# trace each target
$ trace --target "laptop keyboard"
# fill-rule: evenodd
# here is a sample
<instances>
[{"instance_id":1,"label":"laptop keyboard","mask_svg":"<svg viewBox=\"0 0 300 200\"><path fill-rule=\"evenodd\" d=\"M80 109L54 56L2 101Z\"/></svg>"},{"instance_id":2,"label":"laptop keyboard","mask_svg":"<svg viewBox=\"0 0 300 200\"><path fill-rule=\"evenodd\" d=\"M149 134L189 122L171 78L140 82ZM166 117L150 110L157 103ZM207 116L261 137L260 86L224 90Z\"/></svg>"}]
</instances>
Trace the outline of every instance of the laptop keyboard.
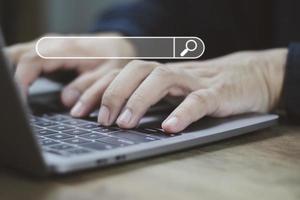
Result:
<instances>
[{"instance_id":1,"label":"laptop keyboard","mask_svg":"<svg viewBox=\"0 0 300 200\"><path fill-rule=\"evenodd\" d=\"M51 115L35 116L30 116L30 122L34 129L39 142L42 147L43 151L62 156L71 156L91 153L97 151L102 151L125 147L142 143L147 143L179 135L167 135L159 129L149 128L143 128L132 130L124 130L117 127L103 127L96 123L80 119L74 119L67 115L55 114Z\"/></svg>"}]
</instances>

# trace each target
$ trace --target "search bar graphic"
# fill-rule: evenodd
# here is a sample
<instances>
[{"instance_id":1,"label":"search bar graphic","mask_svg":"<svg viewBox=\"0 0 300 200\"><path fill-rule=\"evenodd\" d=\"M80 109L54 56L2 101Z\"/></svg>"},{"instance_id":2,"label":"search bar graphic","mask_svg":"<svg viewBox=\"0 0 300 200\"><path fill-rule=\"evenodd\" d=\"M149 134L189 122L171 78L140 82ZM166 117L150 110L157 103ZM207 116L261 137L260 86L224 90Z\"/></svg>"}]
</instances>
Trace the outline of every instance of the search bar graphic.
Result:
<instances>
[{"instance_id":1,"label":"search bar graphic","mask_svg":"<svg viewBox=\"0 0 300 200\"><path fill-rule=\"evenodd\" d=\"M155 37L114 37L78 36L47 36L39 39L35 45L36 52L41 58L46 59L196 59L202 56L205 50L205 43L198 37ZM111 45L113 46L121 42L117 40L125 40L132 44L135 48L136 52L135 56L129 55L118 55L118 52L113 52L100 50ZM87 47L90 45L101 47L99 50L93 50L75 52L68 48L68 45L62 45L70 43L77 44L82 44L86 45L86 49L90 49ZM61 46L66 50L62 51L52 51L50 50L57 45Z\"/></svg>"}]
</instances>

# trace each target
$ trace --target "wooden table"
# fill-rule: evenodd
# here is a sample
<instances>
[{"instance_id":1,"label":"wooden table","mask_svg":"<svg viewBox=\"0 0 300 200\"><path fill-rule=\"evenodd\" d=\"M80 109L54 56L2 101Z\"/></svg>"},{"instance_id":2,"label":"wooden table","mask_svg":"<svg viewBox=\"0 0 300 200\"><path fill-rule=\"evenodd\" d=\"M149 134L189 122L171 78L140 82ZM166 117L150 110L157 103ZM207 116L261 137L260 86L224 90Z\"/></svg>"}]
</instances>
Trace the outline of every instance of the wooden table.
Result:
<instances>
[{"instance_id":1,"label":"wooden table","mask_svg":"<svg viewBox=\"0 0 300 200\"><path fill-rule=\"evenodd\" d=\"M278 126L246 135L181 152L113 167L81 173L65 177L48 179L43 181L31 179L5 170L0 170L0 200L96 200L100 199L111 200L141 200L145 199L154 200L162 199L183 200L193 199L250 200L262 199L267 200L300 200L300 126L278 125Z\"/></svg>"}]
</instances>

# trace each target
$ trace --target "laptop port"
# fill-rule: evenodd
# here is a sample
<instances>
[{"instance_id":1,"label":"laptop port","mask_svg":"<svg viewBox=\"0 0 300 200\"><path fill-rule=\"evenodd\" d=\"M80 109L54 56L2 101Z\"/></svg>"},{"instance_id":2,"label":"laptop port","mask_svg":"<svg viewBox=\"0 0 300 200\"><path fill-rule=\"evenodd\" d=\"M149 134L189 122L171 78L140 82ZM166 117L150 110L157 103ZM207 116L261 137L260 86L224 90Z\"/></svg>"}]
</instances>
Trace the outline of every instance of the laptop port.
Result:
<instances>
[{"instance_id":1,"label":"laptop port","mask_svg":"<svg viewBox=\"0 0 300 200\"><path fill-rule=\"evenodd\" d=\"M96 161L97 165L101 166L107 164L108 162L108 160L106 159L100 159Z\"/></svg>"},{"instance_id":2,"label":"laptop port","mask_svg":"<svg viewBox=\"0 0 300 200\"><path fill-rule=\"evenodd\" d=\"M115 160L118 161L122 161L126 160L126 155L119 155L115 157Z\"/></svg>"}]
</instances>

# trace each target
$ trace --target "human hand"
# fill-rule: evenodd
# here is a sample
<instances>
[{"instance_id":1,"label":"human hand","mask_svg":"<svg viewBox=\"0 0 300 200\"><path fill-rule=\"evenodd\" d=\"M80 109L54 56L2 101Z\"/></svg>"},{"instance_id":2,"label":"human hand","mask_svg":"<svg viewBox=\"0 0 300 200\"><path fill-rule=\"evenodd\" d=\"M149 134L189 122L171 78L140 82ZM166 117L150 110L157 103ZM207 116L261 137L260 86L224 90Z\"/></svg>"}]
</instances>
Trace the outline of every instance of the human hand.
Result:
<instances>
[{"instance_id":1,"label":"human hand","mask_svg":"<svg viewBox=\"0 0 300 200\"><path fill-rule=\"evenodd\" d=\"M73 106L84 92L95 82L103 77L108 73L123 67L129 60L107 60L99 59L95 60L63 59L44 59L38 56L35 50L36 40L30 42L14 45L6 48L5 50L12 63L17 65L15 75L17 81L20 85L23 93L27 94L29 86L42 74L45 74L53 72L57 70L75 70L79 74L78 78L65 87L62 93L62 102L69 107ZM50 44L49 43L49 48L44 50L47 54L64 55L68 50L68 54L81 55L94 55L96 51L100 55L106 55L110 54L114 55L127 56L135 54L133 46L126 40L114 40L119 42L112 44L112 40L99 40L102 44L92 42L88 43L74 39L72 40L59 40ZM119 33L102 33L95 36L121 36Z\"/></svg>"},{"instance_id":2,"label":"human hand","mask_svg":"<svg viewBox=\"0 0 300 200\"><path fill-rule=\"evenodd\" d=\"M185 98L171 114L166 119L162 124L162 128L167 132L173 133L181 131L193 122L198 120L204 116L222 117L249 112L267 112L274 108L278 104L280 97L282 88L287 51L286 49L273 49L275 50L241 52L235 53L222 57L205 61L187 62L161 64L156 62L136 61L130 62L116 77L105 90L102 97L98 120L101 125L111 125L115 120L120 127L125 128L132 128L136 126L141 118L150 106L156 103L161 99L167 96L181 96ZM97 91L97 87L84 98L86 99L80 105L83 111L87 106L84 102L95 101L100 95L92 95Z\"/></svg>"}]
</instances>

